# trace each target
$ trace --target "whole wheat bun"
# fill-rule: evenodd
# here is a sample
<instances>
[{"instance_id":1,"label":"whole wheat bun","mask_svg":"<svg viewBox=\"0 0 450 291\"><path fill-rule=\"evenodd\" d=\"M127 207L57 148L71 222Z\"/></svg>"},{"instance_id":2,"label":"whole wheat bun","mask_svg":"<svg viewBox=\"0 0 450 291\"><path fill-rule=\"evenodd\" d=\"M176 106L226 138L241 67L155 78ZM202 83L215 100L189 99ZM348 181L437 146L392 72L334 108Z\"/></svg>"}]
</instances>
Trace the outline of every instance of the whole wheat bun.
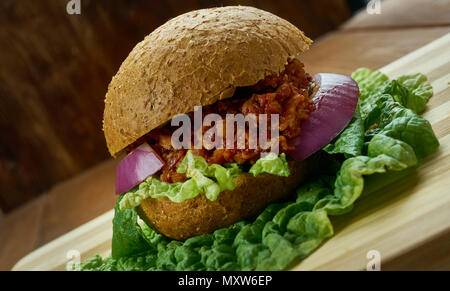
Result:
<instances>
[{"instance_id":1,"label":"whole wheat bun","mask_svg":"<svg viewBox=\"0 0 450 291\"><path fill-rule=\"evenodd\" d=\"M231 191L226 190L220 193L217 200L213 202L207 199L205 195L200 195L180 203L173 202L166 198L157 199L151 198L145 200L137 208L139 216L154 229L168 237L178 240L184 240L194 236L212 232L220 228L228 226L240 220L250 218L260 213L267 205L280 199L292 193L308 176L317 172L321 162L320 157L314 156L302 162L293 161L289 162L289 166L291 174L287 177L282 177L269 174L262 174L255 177L247 173L239 175L236 179L235 189Z\"/></svg>"},{"instance_id":2,"label":"whole wheat bun","mask_svg":"<svg viewBox=\"0 0 450 291\"><path fill-rule=\"evenodd\" d=\"M294 57L308 49L311 40L301 31L287 21L272 14L255 8L242 6L231 6L193 11L179 16L165 23L150 34L131 51L110 83L106 94L103 127L108 148L112 156L116 156L125 148L152 130L170 120L173 116L193 111L194 106L204 106L232 96L236 87L250 86L270 75L280 73L285 67L289 58Z\"/></svg>"}]
</instances>

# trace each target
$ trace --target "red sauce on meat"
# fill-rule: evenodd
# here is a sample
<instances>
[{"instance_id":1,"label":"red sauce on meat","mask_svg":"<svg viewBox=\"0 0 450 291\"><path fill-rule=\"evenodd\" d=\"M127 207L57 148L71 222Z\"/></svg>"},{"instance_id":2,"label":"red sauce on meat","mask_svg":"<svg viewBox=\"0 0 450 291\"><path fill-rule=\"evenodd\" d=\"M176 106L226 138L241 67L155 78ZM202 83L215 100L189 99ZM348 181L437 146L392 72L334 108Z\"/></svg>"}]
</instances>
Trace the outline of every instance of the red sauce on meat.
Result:
<instances>
[{"instance_id":1,"label":"red sauce on meat","mask_svg":"<svg viewBox=\"0 0 450 291\"><path fill-rule=\"evenodd\" d=\"M262 114L279 114L279 142L280 152L289 153L292 149L289 145L289 140L301 135L301 122L309 117L310 112L314 110L314 106L311 101L312 85L312 77L305 72L303 64L295 59L290 61L283 72L278 76L268 76L253 87L238 88L233 97L208 106L203 106L203 116L209 113L217 113L225 119L226 114L253 114L257 115ZM171 146L171 138L173 131L177 129L169 124L148 133L144 138L160 155L167 162L161 170L160 180L171 183L186 181L186 175L175 172L178 164L185 157L186 149L176 150ZM228 162L235 162L239 164L249 163L253 164L260 156L261 152L268 151L261 148L255 149L248 149L248 133L246 139L246 149L222 149L214 148L210 150L204 148L200 150L193 150L194 154L204 157L209 164L222 164ZM270 119L267 125L270 133ZM208 128L204 127L204 133Z\"/></svg>"}]
</instances>

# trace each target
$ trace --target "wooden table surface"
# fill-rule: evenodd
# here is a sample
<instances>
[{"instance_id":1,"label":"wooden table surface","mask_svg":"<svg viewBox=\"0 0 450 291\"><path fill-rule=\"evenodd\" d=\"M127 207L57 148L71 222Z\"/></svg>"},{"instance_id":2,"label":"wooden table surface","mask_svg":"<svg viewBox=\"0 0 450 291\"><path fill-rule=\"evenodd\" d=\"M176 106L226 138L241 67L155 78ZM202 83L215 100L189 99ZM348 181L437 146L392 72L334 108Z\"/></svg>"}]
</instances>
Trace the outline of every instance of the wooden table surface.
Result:
<instances>
[{"instance_id":1,"label":"wooden table surface","mask_svg":"<svg viewBox=\"0 0 450 291\"><path fill-rule=\"evenodd\" d=\"M304 54L303 60L309 73L328 72L348 74L361 65L375 70L420 47L450 32L450 0L436 0L432 1L416 0L387 0L382 2L380 15L370 15L363 11L347 23L339 30L329 34L316 41L311 50ZM21 258L35 249L69 231L87 222L112 208L116 198L114 194L114 174L117 161L107 160L78 176L56 186L39 198L0 219L0 270L8 270ZM391 261L383 263L382 269L419 269L425 265L429 269L450 269L450 244L450 233L445 233L413 251L414 255L406 254Z\"/></svg>"}]
</instances>

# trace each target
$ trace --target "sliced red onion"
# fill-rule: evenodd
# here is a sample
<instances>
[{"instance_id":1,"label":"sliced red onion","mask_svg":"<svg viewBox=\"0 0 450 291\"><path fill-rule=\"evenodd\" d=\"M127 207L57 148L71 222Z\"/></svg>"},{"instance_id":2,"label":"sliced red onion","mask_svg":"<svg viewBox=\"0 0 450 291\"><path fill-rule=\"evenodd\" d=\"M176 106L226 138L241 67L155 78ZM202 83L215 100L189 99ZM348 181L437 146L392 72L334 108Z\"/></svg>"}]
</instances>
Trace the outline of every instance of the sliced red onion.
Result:
<instances>
[{"instance_id":1,"label":"sliced red onion","mask_svg":"<svg viewBox=\"0 0 450 291\"><path fill-rule=\"evenodd\" d=\"M129 190L160 170L163 166L164 162L152 148L148 143L144 143L128 154L118 165L116 171L116 194L121 194Z\"/></svg>"},{"instance_id":2,"label":"sliced red onion","mask_svg":"<svg viewBox=\"0 0 450 291\"><path fill-rule=\"evenodd\" d=\"M321 73L314 76L315 82L319 87L313 98L316 108L310 115L309 119L303 122L301 135L291 142L295 147L295 151L290 154L297 160L300 161L305 159L322 148L334 139L337 135L341 133L349 123L355 112L359 97L359 89L357 83L351 78L347 76L335 74Z\"/></svg>"}]
</instances>

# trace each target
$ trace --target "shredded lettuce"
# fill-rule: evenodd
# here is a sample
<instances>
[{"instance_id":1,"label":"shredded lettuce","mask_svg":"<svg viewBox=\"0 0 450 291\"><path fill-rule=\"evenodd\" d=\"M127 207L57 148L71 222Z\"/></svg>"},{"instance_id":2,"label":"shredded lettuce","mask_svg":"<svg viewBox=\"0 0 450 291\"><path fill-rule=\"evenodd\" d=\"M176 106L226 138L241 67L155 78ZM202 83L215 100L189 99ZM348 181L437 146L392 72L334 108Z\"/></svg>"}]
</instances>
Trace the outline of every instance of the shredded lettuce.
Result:
<instances>
[{"instance_id":1,"label":"shredded lettuce","mask_svg":"<svg viewBox=\"0 0 450 291\"><path fill-rule=\"evenodd\" d=\"M281 270L290 268L306 257L335 233L329 217L349 212L363 192L365 176L392 171L401 171L416 166L427 156L437 151L439 143L428 121L419 116L432 92L431 86L425 82L426 78L420 74L403 76L391 81L384 74L360 68L352 76L358 83L361 93L358 109L351 123L331 144L324 148L332 162L322 175L297 189L297 198L288 202L271 204L254 221L242 221L213 233L194 237L182 242L169 239L157 233L145 224L138 224L135 208L122 210L117 205L115 211L112 256L103 259L99 256L90 259L75 267L82 270ZM220 190L230 180L214 178L217 170L210 168L192 155L184 161L180 169L193 177L204 177L214 181ZM286 161L284 156L276 157L269 155L249 169L252 174L267 172L283 176ZM195 186L206 190L211 184L207 181L201 181Z\"/></svg>"},{"instance_id":2,"label":"shredded lettuce","mask_svg":"<svg viewBox=\"0 0 450 291\"><path fill-rule=\"evenodd\" d=\"M189 179L184 182L170 183L162 182L156 177L152 176L128 192L123 195L123 199L120 200L120 209L122 210L138 206L144 200L148 198L167 198L174 202L181 202L195 197L200 194L204 194L210 201L215 201L220 193L225 190L233 190L235 187L235 178L244 171L235 163L230 163L222 165L217 164L209 165L203 157L196 156L189 150L185 157L179 165L177 169L177 173L185 173ZM249 170L254 176L266 173L282 176L289 176L289 167L284 153L278 156L274 153L270 153L259 159Z\"/></svg>"}]
</instances>

